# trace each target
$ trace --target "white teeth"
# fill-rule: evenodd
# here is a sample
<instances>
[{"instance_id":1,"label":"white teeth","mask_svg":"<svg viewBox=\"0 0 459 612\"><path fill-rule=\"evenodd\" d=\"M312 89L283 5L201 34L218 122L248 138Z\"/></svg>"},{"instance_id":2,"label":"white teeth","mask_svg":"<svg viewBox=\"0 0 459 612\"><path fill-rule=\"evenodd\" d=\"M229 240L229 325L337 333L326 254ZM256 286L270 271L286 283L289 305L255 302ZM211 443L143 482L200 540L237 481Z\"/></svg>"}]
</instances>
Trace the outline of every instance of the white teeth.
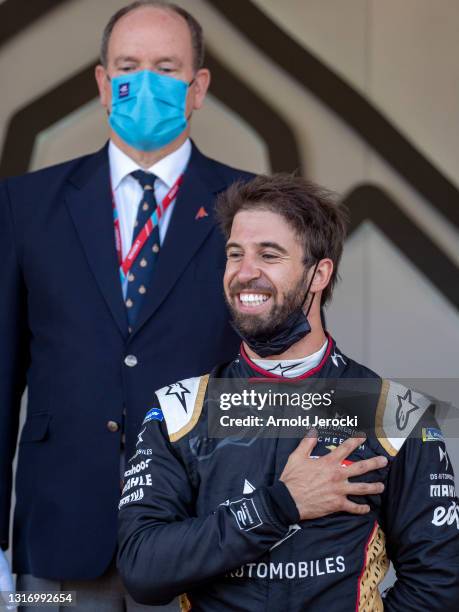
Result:
<instances>
[{"instance_id":1,"label":"white teeth","mask_svg":"<svg viewBox=\"0 0 459 612\"><path fill-rule=\"evenodd\" d=\"M269 299L269 296L262 294L239 294L240 301L247 306L258 306L262 304Z\"/></svg>"}]
</instances>

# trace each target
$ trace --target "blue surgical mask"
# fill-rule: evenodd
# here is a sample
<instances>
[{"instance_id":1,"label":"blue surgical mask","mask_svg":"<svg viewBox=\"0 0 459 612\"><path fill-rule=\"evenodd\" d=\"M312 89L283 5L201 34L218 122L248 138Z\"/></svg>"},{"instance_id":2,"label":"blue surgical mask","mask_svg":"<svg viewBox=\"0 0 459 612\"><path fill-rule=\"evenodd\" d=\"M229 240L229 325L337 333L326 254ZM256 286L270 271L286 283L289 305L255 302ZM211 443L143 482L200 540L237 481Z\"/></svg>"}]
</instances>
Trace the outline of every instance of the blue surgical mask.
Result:
<instances>
[{"instance_id":1,"label":"blue surgical mask","mask_svg":"<svg viewBox=\"0 0 459 612\"><path fill-rule=\"evenodd\" d=\"M155 150L167 145L178 137L186 127L187 121L185 114L187 93L189 85L185 82L169 76L158 74L148 70L142 71L115 77L111 80L112 86L112 109L109 119L110 125L122 140L138 150L147 151Z\"/></svg>"}]
</instances>

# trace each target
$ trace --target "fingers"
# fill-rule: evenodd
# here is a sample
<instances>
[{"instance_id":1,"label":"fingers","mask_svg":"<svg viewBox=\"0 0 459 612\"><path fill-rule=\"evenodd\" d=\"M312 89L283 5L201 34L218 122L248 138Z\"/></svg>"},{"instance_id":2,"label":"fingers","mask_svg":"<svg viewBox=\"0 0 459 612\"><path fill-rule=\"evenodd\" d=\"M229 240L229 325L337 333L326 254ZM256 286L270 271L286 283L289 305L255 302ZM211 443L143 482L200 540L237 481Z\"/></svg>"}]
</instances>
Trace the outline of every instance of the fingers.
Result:
<instances>
[{"instance_id":1,"label":"fingers","mask_svg":"<svg viewBox=\"0 0 459 612\"><path fill-rule=\"evenodd\" d=\"M342 507L342 511L347 512L352 514L356 514L360 515L367 514L370 510L370 506L366 504L358 504L353 502L349 500L345 500Z\"/></svg>"},{"instance_id":2,"label":"fingers","mask_svg":"<svg viewBox=\"0 0 459 612\"><path fill-rule=\"evenodd\" d=\"M297 454L301 454L302 457L309 457L312 451L317 443L317 431L313 429L310 429L307 434L301 441L293 453Z\"/></svg>"},{"instance_id":3,"label":"fingers","mask_svg":"<svg viewBox=\"0 0 459 612\"><path fill-rule=\"evenodd\" d=\"M345 495L374 495L381 494L384 490L384 484L379 482L375 483L350 483L350 482L345 485Z\"/></svg>"},{"instance_id":4,"label":"fingers","mask_svg":"<svg viewBox=\"0 0 459 612\"><path fill-rule=\"evenodd\" d=\"M355 450L366 441L366 437L360 437L358 438L348 438L340 445L329 454L330 459L334 458L333 459L340 462L351 454Z\"/></svg>"},{"instance_id":5,"label":"fingers","mask_svg":"<svg viewBox=\"0 0 459 612\"><path fill-rule=\"evenodd\" d=\"M353 463L346 468L346 474L348 478L361 475L371 471L377 470L382 468L386 466L388 461L386 457L382 456L378 456L370 459L358 461Z\"/></svg>"}]
</instances>

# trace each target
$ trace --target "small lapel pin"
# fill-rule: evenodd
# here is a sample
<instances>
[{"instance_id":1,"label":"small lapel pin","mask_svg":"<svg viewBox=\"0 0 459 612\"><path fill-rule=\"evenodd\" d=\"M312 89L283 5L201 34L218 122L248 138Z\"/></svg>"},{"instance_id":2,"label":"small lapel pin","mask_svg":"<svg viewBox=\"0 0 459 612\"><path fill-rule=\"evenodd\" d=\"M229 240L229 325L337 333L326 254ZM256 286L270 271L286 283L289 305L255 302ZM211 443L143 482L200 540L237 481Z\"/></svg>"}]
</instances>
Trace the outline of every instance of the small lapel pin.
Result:
<instances>
[{"instance_id":1,"label":"small lapel pin","mask_svg":"<svg viewBox=\"0 0 459 612\"><path fill-rule=\"evenodd\" d=\"M195 216L195 220L201 219L208 216L208 214L204 207L202 205Z\"/></svg>"}]
</instances>

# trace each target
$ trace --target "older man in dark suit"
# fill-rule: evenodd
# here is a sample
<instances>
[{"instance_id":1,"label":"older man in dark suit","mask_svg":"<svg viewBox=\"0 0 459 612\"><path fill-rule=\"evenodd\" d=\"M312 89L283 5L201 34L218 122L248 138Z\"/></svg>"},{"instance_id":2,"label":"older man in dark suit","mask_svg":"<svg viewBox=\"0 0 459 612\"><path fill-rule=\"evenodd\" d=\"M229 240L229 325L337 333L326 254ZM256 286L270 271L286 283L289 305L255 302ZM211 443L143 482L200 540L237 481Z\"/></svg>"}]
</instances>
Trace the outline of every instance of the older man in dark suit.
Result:
<instances>
[{"instance_id":1,"label":"older man in dark suit","mask_svg":"<svg viewBox=\"0 0 459 612\"><path fill-rule=\"evenodd\" d=\"M134 602L127 600L114 566L117 506L120 490L120 464L136 443L139 425L152 399L151 390L170 384L170 394L187 393L171 383L206 371L216 362L232 358L239 342L229 326L221 286L224 261L223 240L213 220L214 196L236 180L250 176L203 156L189 139L191 114L202 106L211 77L203 65L203 43L200 25L185 10L160 2L146 1L127 6L112 17L104 32L100 64L95 71L101 99L110 120L110 141L100 152L0 183L0 336L0 543L7 549L12 479L12 462L16 446L21 394L28 385L28 414L19 444L13 548L13 569L19 576L20 589L43 591L50 589L77 590L80 610L135 610Z\"/></svg>"}]
</instances>

